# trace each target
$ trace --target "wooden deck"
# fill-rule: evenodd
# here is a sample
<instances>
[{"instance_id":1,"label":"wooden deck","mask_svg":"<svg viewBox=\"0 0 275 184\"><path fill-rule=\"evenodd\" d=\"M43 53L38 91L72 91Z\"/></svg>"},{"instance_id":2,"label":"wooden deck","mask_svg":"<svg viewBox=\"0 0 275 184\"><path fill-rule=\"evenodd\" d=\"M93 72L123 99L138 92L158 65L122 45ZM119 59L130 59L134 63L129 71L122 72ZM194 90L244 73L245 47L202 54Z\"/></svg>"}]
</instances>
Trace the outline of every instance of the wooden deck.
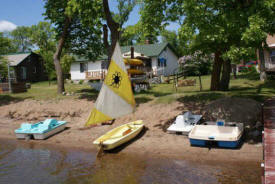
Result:
<instances>
[{"instance_id":1,"label":"wooden deck","mask_svg":"<svg viewBox=\"0 0 275 184\"><path fill-rule=\"evenodd\" d=\"M14 93L18 93L25 92L27 91L26 84L25 82L18 82L16 83L11 83L11 92ZM0 83L0 94L3 93L8 93L10 92L9 88L9 84L7 83Z\"/></svg>"},{"instance_id":2,"label":"wooden deck","mask_svg":"<svg viewBox=\"0 0 275 184\"><path fill-rule=\"evenodd\" d=\"M267 100L264 105L264 133L263 137L264 151L264 171L263 184L275 184L275 97L271 99Z\"/></svg>"},{"instance_id":3,"label":"wooden deck","mask_svg":"<svg viewBox=\"0 0 275 184\"><path fill-rule=\"evenodd\" d=\"M107 70L102 70L98 71L93 71L84 73L86 74L86 79L91 80L101 80L105 79L105 78L107 74Z\"/></svg>"}]
</instances>

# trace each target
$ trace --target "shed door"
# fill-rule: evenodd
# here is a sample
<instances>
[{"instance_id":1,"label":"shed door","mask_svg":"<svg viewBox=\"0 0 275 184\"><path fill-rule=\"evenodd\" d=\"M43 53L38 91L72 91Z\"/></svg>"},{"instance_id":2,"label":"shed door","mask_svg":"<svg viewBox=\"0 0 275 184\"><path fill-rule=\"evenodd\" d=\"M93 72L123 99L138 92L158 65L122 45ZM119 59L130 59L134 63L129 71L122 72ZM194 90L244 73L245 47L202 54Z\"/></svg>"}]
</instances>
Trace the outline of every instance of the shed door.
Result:
<instances>
[{"instance_id":1,"label":"shed door","mask_svg":"<svg viewBox=\"0 0 275 184\"><path fill-rule=\"evenodd\" d=\"M25 80L26 80L27 76L27 68L25 67L21 67L22 72L21 70L22 75L22 79Z\"/></svg>"}]
</instances>

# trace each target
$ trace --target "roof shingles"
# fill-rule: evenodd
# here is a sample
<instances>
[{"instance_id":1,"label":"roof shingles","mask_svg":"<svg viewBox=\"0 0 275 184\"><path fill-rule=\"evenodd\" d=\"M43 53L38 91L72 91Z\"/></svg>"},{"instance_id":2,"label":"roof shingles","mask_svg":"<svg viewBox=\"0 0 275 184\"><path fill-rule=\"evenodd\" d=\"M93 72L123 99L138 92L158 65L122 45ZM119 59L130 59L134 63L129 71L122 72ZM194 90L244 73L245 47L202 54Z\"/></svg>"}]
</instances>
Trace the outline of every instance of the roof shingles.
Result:
<instances>
[{"instance_id":1,"label":"roof shingles","mask_svg":"<svg viewBox=\"0 0 275 184\"><path fill-rule=\"evenodd\" d=\"M169 45L167 42L163 42L165 43L148 44L140 45L126 46L122 46L121 48L121 52L123 53L130 52L132 46L133 48L134 46L134 51L138 53L144 54L146 56L150 57L154 57L159 56L162 51ZM84 61L88 61L88 59L84 57L82 57L74 56L76 57L76 61L79 62ZM107 58L107 56L105 55L98 57L98 60L106 60Z\"/></svg>"},{"instance_id":2,"label":"roof shingles","mask_svg":"<svg viewBox=\"0 0 275 184\"><path fill-rule=\"evenodd\" d=\"M21 63L24 59L30 55L32 53L23 53L21 54L17 54L7 55L3 56L9 61L10 66L16 66Z\"/></svg>"}]
</instances>

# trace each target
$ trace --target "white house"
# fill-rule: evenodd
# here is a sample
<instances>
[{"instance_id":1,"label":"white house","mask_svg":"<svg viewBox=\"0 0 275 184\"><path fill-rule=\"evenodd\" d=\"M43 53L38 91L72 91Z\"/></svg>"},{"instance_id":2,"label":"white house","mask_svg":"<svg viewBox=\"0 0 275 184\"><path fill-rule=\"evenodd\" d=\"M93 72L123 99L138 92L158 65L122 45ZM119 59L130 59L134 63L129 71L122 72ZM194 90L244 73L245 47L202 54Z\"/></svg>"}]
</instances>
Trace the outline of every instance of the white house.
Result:
<instances>
[{"instance_id":1,"label":"white house","mask_svg":"<svg viewBox=\"0 0 275 184\"><path fill-rule=\"evenodd\" d=\"M134 52L139 53L148 58L145 64L148 69L155 75L160 75L162 74L166 76L173 74L178 67L179 66L178 62L178 58L179 58L177 54L173 48L169 43L158 43L154 44L147 44L143 45L125 46L121 47L121 50L125 57L131 51L131 47L134 47ZM70 69L71 76L71 80L99 79L106 74L107 70L106 66L107 56L104 56L94 62L88 60L84 58L76 58L75 62L71 64L71 71Z\"/></svg>"}]
</instances>

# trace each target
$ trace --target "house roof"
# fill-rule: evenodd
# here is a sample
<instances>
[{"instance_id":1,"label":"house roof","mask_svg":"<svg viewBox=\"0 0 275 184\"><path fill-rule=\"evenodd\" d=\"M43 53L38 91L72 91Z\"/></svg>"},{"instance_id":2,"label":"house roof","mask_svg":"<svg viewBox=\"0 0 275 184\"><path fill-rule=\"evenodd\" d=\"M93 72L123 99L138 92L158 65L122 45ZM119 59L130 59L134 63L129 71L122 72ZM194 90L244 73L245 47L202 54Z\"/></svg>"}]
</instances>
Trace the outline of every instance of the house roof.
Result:
<instances>
[{"instance_id":1,"label":"house roof","mask_svg":"<svg viewBox=\"0 0 275 184\"><path fill-rule=\"evenodd\" d=\"M73 57L74 55L75 61L76 62L80 62L87 61L90 59L86 58L88 57L76 55L72 54ZM96 60L97 61L103 60L107 60L108 58L108 56L104 54L104 55L99 56Z\"/></svg>"},{"instance_id":2,"label":"house roof","mask_svg":"<svg viewBox=\"0 0 275 184\"><path fill-rule=\"evenodd\" d=\"M6 58L9 62L10 66L16 66L21 63L24 59L30 55L32 53L20 53L18 54L19 53L15 54L5 55L4 58Z\"/></svg>"},{"instance_id":3,"label":"house roof","mask_svg":"<svg viewBox=\"0 0 275 184\"><path fill-rule=\"evenodd\" d=\"M134 47L134 51L140 53L144 54L145 56L152 57L158 56L166 47L169 44L166 42L162 43L151 44L137 45L132 46ZM121 47L122 54L123 53L130 52L131 48L131 46L125 46Z\"/></svg>"},{"instance_id":4,"label":"house roof","mask_svg":"<svg viewBox=\"0 0 275 184\"><path fill-rule=\"evenodd\" d=\"M152 57L156 57L160 55L163 50L167 47L168 47L178 56L177 52L174 49L168 42L162 42L164 43L146 44L142 45L124 46L121 47L121 51L123 54L131 51L131 47L134 47L134 52L140 53L144 55L145 56ZM77 58L75 58L77 62L83 61L87 61L87 58L83 57L74 56ZM96 60L106 60L108 59L107 55L102 55Z\"/></svg>"}]
</instances>

